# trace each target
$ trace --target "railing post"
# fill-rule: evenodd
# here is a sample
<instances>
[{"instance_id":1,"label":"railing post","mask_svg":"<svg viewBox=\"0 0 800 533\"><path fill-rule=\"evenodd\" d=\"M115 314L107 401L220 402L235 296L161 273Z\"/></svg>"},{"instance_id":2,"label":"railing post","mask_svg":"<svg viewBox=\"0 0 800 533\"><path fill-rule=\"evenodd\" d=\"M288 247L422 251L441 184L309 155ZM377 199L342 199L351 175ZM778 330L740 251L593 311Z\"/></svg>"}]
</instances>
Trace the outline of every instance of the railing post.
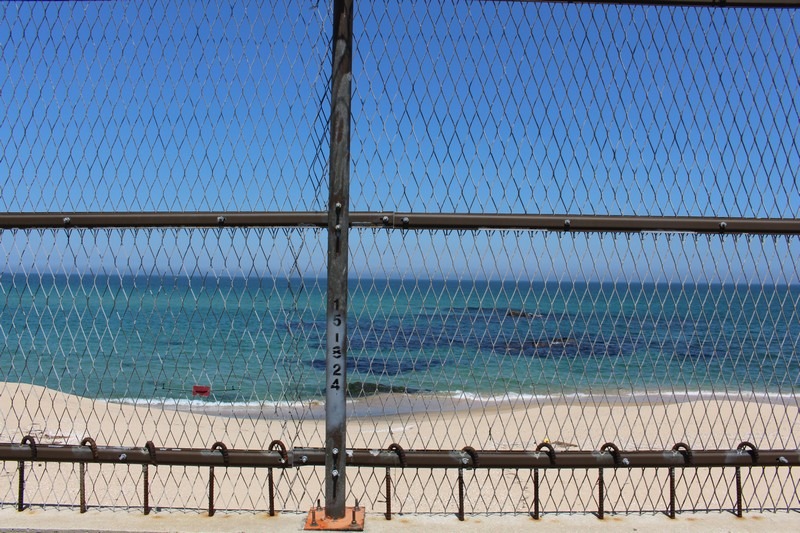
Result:
<instances>
[{"instance_id":1,"label":"railing post","mask_svg":"<svg viewBox=\"0 0 800 533\"><path fill-rule=\"evenodd\" d=\"M352 51L353 0L335 0L333 10L333 28L331 96L328 227L326 379L326 421L325 512L327 517L336 519L345 517L346 482L345 478L346 444L346 380L348 276L349 187Z\"/></svg>"}]
</instances>

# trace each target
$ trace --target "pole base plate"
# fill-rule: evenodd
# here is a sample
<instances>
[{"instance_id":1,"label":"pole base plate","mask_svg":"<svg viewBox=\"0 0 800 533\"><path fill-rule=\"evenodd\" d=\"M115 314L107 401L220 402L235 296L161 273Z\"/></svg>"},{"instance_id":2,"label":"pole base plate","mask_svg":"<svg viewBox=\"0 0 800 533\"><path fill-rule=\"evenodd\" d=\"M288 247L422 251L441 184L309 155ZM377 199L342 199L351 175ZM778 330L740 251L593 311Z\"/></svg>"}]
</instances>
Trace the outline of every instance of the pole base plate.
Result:
<instances>
[{"instance_id":1,"label":"pole base plate","mask_svg":"<svg viewBox=\"0 0 800 533\"><path fill-rule=\"evenodd\" d=\"M304 530L349 531L364 531L365 511L363 507L345 507L345 516L342 518L333 518L326 516L324 507L311 507L305 523Z\"/></svg>"}]
</instances>

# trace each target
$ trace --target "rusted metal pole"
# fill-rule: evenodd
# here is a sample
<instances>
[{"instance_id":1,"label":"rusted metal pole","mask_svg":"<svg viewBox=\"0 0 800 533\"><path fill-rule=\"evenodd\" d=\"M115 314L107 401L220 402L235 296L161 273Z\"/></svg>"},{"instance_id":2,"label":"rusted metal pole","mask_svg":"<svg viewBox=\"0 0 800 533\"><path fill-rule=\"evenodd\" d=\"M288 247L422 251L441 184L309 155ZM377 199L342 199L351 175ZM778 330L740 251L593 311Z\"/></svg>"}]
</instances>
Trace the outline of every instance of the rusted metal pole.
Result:
<instances>
[{"instance_id":1,"label":"rusted metal pole","mask_svg":"<svg viewBox=\"0 0 800 533\"><path fill-rule=\"evenodd\" d=\"M214 516L215 512L214 505L214 489L215 479L214 468L212 465L209 469L209 481L208 504L208 516L210 517Z\"/></svg>"},{"instance_id":2,"label":"rusted metal pole","mask_svg":"<svg viewBox=\"0 0 800 533\"><path fill-rule=\"evenodd\" d=\"M82 514L87 512L86 499L85 484L86 466L86 462L79 462L79 499L80 513Z\"/></svg>"},{"instance_id":3,"label":"rusted metal pole","mask_svg":"<svg viewBox=\"0 0 800 533\"><path fill-rule=\"evenodd\" d=\"M600 468L598 472L598 478L597 482L598 490L598 511L597 515L600 520L604 519L604 502L605 498L604 475L604 469Z\"/></svg>"},{"instance_id":4,"label":"rusted metal pole","mask_svg":"<svg viewBox=\"0 0 800 533\"><path fill-rule=\"evenodd\" d=\"M269 516L275 516L275 504L274 483L273 468L268 468L268 496L269 510L268 512Z\"/></svg>"},{"instance_id":5,"label":"rusted metal pole","mask_svg":"<svg viewBox=\"0 0 800 533\"><path fill-rule=\"evenodd\" d=\"M741 519L743 515L742 490L741 468L737 466L735 469L736 500L736 516Z\"/></svg>"},{"instance_id":6,"label":"rusted metal pole","mask_svg":"<svg viewBox=\"0 0 800 533\"><path fill-rule=\"evenodd\" d=\"M24 500L25 478L25 461L21 459L18 463L19 472L18 499L18 507L17 505L18 512L22 512L25 508ZM37 459L38 453L37 445L34 438L30 435L25 435L21 441L21 446L28 446L31 462Z\"/></svg>"},{"instance_id":7,"label":"rusted metal pole","mask_svg":"<svg viewBox=\"0 0 800 533\"><path fill-rule=\"evenodd\" d=\"M386 501L385 520L391 520L391 516L392 512L391 507L391 483L392 485L391 478L390 468L388 466L386 469L385 481L386 493Z\"/></svg>"},{"instance_id":8,"label":"rusted metal pole","mask_svg":"<svg viewBox=\"0 0 800 533\"><path fill-rule=\"evenodd\" d=\"M79 462L79 469L80 481L79 485L80 497L80 513L84 513L87 511L86 500L86 493L85 480L87 467L87 463L84 461ZM92 437L85 437L80 444L82 446L88 446L92 454L92 459L96 461L98 458L98 449L96 443Z\"/></svg>"},{"instance_id":9,"label":"rusted metal pole","mask_svg":"<svg viewBox=\"0 0 800 533\"><path fill-rule=\"evenodd\" d=\"M273 467L268 467L268 480L269 516L275 516L275 489ZM268 449L270 451L278 450L281 458L281 464L285 467L289 465L289 458L286 446L281 440L276 439L269 444Z\"/></svg>"},{"instance_id":10,"label":"rusted metal pole","mask_svg":"<svg viewBox=\"0 0 800 533\"><path fill-rule=\"evenodd\" d=\"M671 519L675 519L676 514L675 510L676 506L675 485L676 480L675 475L675 467L669 467L668 471L669 475L669 498L668 517Z\"/></svg>"},{"instance_id":11,"label":"rusted metal pole","mask_svg":"<svg viewBox=\"0 0 800 533\"><path fill-rule=\"evenodd\" d=\"M346 380L348 277L349 188L352 52L353 0L335 0L333 8L333 30L331 96L328 227L326 380L325 511L327 517L338 519L345 517L346 407Z\"/></svg>"},{"instance_id":12,"label":"rusted metal pole","mask_svg":"<svg viewBox=\"0 0 800 533\"><path fill-rule=\"evenodd\" d=\"M150 496L149 481L149 467L146 463L142 465L143 481L143 511L144 515L149 515L151 510L149 496Z\"/></svg>"},{"instance_id":13,"label":"rusted metal pole","mask_svg":"<svg viewBox=\"0 0 800 533\"><path fill-rule=\"evenodd\" d=\"M457 517L459 521L464 521L465 517L464 502L465 490L463 472L463 468L459 468L457 482L458 480L458 510Z\"/></svg>"},{"instance_id":14,"label":"rusted metal pole","mask_svg":"<svg viewBox=\"0 0 800 533\"><path fill-rule=\"evenodd\" d=\"M17 508L18 512L22 512L25 508L24 501L25 475L25 461L18 461L18 501Z\"/></svg>"}]
</instances>

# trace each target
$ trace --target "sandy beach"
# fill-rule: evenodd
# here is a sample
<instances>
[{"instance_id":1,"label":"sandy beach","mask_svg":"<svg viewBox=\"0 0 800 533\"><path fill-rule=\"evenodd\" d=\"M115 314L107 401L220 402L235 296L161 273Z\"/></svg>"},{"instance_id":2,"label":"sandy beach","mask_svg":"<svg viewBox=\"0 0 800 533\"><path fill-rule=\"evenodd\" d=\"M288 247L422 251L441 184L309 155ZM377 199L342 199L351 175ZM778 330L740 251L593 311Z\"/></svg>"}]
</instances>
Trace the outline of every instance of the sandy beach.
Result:
<instances>
[{"instance_id":1,"label":"sandy beach","mask_svg":"<svg viewBox=\"0 0 800 533\"><path fill-rule=\"evenodd\" d=\"M406 449L460 449L468 445L480 450L523 450L547 439L559 450L595 450L608 441L626 450L669 449L678 441L697 449L730 449L747 440L762 448L797 448L800 435L798 400L790 396L717 397L702 395L673 398L637 396L576 396L553 399L531 398L478 399L474 398L390 394L365 397L351 402L347 437L352 448L385 448L395 441ZM0 388L0 442L19 442L24 435L33 435L39 443L76 444L89 435L100 445L142 446L149 440L162 447L206 448L218 440L236 449L264 449L275 438L290 447L322 446L325 428L318 401L303 405L231 405L190 402L177 405L158 401L130 404L82 398L27 384L1 383ZM474 470L465 473L467 512L526 512L532 508L532 473L527 470ZM392 469L393 490L392 507L395 512L455 512L457 491L456 472L439 470ZM666 468L607 472L607 511L663 511L667 507ZM207 506L208 468L150 466L150 504L156 509L179 508L203 510ZM87 472L87 501L90 507L141 507L143 470L140 466L89 465ZM596 470L549 471L542 475L543 512L592 512L596 510ZM693 469L678 470L679 509L732 509L734 469ZM29 469L25 500L35 504L78 505L78 465L33 463ZM268 508L265 469L217 469L216 504L218 509L262 510ZM788 469L745 469L746 508L798 508L797 476ZM302 467L276 471L277 507L289 511L305 511L323 495L321 468ZM385 469L348 469L349 493L373 511L385 508ZM6 506L17 502L17 464L10 461L0 466L0 499Z\"/></svg>"}]
</instances>

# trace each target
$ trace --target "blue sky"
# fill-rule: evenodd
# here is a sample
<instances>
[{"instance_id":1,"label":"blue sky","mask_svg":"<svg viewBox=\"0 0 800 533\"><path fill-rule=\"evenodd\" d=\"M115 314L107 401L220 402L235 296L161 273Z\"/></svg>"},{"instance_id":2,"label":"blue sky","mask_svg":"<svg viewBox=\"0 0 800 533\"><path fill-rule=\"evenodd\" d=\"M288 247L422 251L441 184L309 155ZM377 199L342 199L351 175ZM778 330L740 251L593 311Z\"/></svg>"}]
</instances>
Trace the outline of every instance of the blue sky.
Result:
<instances>
[{"instance_id":1,"label":"blue sky","mask_svg":"<svg viewBox=\"0 0 800 533\"><path fill-rule=\"evenodd\" d=\"M244 3L224 9L198 2L143 3L135 2L82 3L26 3L1 5L0 39L3 43L3 132L5 157L0 165L4 192L1 208L10 211L262 210L323 209L315 197L325 171L318 155L328 113L321 104L329 75L327 15L307 4L279 3L268 10Z\"/></svg>"},{"instance_id":2,"label":"blue sky","mask_svg":"<svg viewBox=\"0 0 800 533\"><path fill-rule=\"evenodd\" d=\"M448 4L414 2L374 6L362 17L367 32L359 41L356 80L357 151L355 196L404 210L630 214L647 215L796 216L800 208L797 180L798 156L798 20L792 11L740 10L474 2Z\"/></svg>"},{"instance_id":3,"label":"blue sky","mask_svg":"<svg viewBox=\"0 0 800 533\"><path fill-rule=\"evenodd\" d=\"M800 93L799 18L795 10L706 9L481 2L358 2L355 35L351 210L794 217L800 212L800 115L796 96ZM0 3L0 208L4 211L67 211L324 210L327 202L327 140L330 15L324 2L294 2L263 6L237 1L223 7L201 2L119 3ZM785 240L774 255L763 239L680 239L598 236L558 237L540 233L469 236L459 241L445 234L396 236L358 231L352 237L354 271L368 273L395 255L389 275L406 269L442 275L471 274L476 252L484 275L502 277L522 270L536 250L548 249L549 262L526 274L558 276L569 265L582 262L587 277L681 278L703 269L703 257L716 249L712 270L741 269L725 276L755 278L768 266L781 279L795 283L798 272L774 258L797 256L797 238ZM71 253L61 237L52 237L55 260L32 234L0 237L9 264L63 263ZM125 237L102 239L93 255L78 249L74 263L110 267ZM309 274L324 257L324 235L296 231L287 238L306 254ZM225 255L224 242L237 249L254 237L236 233L221 239L205 232L216 258L188 257L212 271ZM168 270L171 256L198 239L179 232L157 244L165 248L146 260ZM236 268L244 271L258 258L244 254ZM632 256L648 265L631 266Z\"/></svg>"}]
</instances>

